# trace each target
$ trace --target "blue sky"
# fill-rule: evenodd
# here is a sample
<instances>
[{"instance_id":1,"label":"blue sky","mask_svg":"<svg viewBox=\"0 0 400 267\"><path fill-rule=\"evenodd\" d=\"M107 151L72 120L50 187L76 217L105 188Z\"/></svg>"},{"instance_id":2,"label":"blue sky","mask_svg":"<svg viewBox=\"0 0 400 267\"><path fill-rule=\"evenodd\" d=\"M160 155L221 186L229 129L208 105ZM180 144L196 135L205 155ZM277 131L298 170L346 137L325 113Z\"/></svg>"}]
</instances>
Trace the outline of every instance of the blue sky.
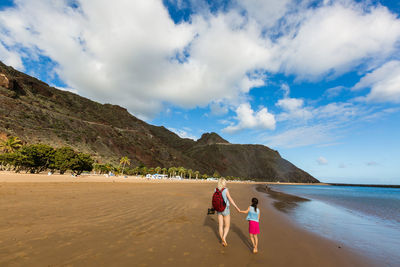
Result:
<instances>
[{"instance_id":1,"label":"blue sky","mask_svg":"<svg viewBox=\"0 0 400 267\"><path fill-rule=\"evenodd\" d=\"M112 1L92 0L60 1L38 0L34 1L0 1L0 60L63 90L68 90L102 103L112 103L126 107L133 114L152 124L165 126L183 137L198 139L202 133L214 131L232 143L251 144L263 144L279 151L282 156L319 179L328 182L400 184L400 42L400 2L385 0L378 1L244 0L225 1L185 0Z\"/></svg>"}]
</instances>

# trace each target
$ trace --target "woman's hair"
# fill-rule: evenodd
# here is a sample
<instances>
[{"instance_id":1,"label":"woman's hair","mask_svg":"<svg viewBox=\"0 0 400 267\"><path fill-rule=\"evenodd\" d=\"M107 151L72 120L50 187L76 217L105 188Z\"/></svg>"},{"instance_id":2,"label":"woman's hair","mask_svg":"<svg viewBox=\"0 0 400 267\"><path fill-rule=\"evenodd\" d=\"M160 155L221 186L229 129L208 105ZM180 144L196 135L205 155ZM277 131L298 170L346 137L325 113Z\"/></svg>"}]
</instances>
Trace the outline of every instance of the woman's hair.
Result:
<instances>
[{"instance_id":1,"label":"woman's hair","mask_svg":"<svg viewBox=\"0 0 400 267\"><path fill-rule=\"evenodd\" d=\"M225 178L221 178L223 177L219 178L217 187L220 191L221 189L226 187L226 182Z\"/></svg>"},{"instance_id":2,"label":"woman's hair","mask_svg":"<svg viewBox=\"0 0 400 267\"><path fill-rule=\"evenodd\" d=\"M251 205L255 210L257 213L257 209L258 199L256 198L252 198L251 202L253 203Z\"/></svg>"}]
</instances>

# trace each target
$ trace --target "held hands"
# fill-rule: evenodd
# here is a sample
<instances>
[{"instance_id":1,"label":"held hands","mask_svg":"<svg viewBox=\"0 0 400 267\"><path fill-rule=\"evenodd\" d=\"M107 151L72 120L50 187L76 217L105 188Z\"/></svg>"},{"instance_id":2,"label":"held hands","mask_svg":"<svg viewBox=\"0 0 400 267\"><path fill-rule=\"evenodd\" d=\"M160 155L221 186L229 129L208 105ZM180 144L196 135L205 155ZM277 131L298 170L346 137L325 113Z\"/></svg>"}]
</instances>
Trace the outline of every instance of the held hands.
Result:
<instances>
[{"instance_id":1,"label":"held hands","mask_svg":"<svg viewBox=\"0 0 400 267\"><path fill-rule=\"evenodd\" d=\"M240 210L237 206L236 208L239 213L245 213L247 212Z\"/></svg>"},{"instance_id":2,"label":"held hands","mask_svg":"<svg viewBox=\"0 0 400 267\"><path fill-rule=\"evenodd\" d=\"M237 206L236 208L239 213L247 213L247 211L244 211L240 210Z\"/></svg>"}]
</instances>

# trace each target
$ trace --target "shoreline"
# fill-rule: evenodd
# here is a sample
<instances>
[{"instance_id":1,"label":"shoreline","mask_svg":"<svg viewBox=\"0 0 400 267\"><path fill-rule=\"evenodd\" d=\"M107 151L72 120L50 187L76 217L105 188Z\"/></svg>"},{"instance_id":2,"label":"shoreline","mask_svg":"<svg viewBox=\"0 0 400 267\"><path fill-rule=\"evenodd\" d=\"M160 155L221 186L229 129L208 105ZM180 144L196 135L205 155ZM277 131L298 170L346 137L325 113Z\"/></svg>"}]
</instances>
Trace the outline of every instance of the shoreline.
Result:
<instances>
[{"instance_id":1,"label":"shoreline","mask_svg":"<svg viewBox=\"0 0 400 267\"><path fill-rule=\"evenodd\" d=\"M345 186L364 187L373 187L392 188L400 188L400 185L380 184L357 184L337 183L329 183L325 182L315 183L301 183L283 182L264 182L264 184L277 185L308 185L313 186L317 185L328 186Z\"/></svg>"},{"instance_id":2,"label":"shoreline","mask_svg":"<svg viewBox=\"0 0 400 267\"><path fill-rule=\"evenodd\" d=\"M81 266L108 265L130 266L134 264L138 266L182 266L186 265L197 266L266 266L374 266L369 259L357 254L345 247L338 248L338 244L302 229L287 217L272 206L273 199L261 192L255 190L256 185L265 183L228 182L228 186L235 201L241 209L245 209L253 195L257 195L261 201L259 206L262 212L260 241L259 245L260 251L256 256L251 253L245 216L231 209L231 230L227 239L229 246L225 248L219 245L216 215L206 215L207 208L210 206L212 191L217 182L200 180L187 181L149 180L142 178L106 178L96 179L92 177L59 177L24 174L6 175L0 173L0 215L3 219L0 223L0 265L28 265L32 266L55 265L74 265Z\"/></svg>"},{"instance_id":3,"label":"shoreline","mask_svg":"<svg viewBox=\"0 0 400 267\"><path fill-rule=\"evenodd\" d=\"M295 190L290 190L287 192L277 186L268 186L264 187L258 184L257 189L265 193L275 201L271 205L291 219L295 225L300 227L317 235L339 243L345 244L357 253L369 257L380 265L394 266L399 263L396 255L396 249L400 244L397 242L400 232L393 230L398 228L398 224L386 221L385 217L380 217L375 214L367 214L355 209L349 212L349 207L338 205L332 202L322 200L314 197L301 194L297 195ZM323 189L321 187L322 193L329 188ZM398 190L389 188L385 190ZM312 190L310 186L306 190ZM338 189L334 189L334 193Z\"/></svg>"}]
</instances>

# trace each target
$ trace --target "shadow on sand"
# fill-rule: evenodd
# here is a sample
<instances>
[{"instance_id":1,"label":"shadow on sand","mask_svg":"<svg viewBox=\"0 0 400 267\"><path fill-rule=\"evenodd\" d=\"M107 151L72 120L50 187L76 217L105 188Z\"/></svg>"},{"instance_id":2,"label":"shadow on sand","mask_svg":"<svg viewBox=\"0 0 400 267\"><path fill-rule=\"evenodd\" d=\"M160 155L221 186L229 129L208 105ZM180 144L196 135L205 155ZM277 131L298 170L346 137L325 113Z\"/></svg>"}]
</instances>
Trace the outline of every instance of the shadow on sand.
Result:
<instances>
[{"instance_id":1,"label":"shadow on sand","mask_svg":"<svg viewBox=\"0 0 400 267\"><path fill-rule=\"evenodd\" d=\"M238 236L251 252L253 250L252 245L249 240L249 237L244 234L243 232L236 224L232 223L231 224L230 230ZM211 228L213 231L217 240L219 241L220 239L218 231L218 221L210 216L206 216L203 225Z\"/></svg>"},{"instance_id":2,"label":"shadow on sand","mask_svg":"<svg viewBox=\"0 0 400 267\"><path fill-rule=\"evenodd\" d=\"M247 247L251 252L253 249L253 248L248 236L244 234L242 230L235 224L231 224L231 230L238 235L238 236Z\"/></svg>"},{"instance_id":3,"label":"shadow on sand","mask_svg":"<svg viewBox=\"0 0 400 267\"><path fill-rule=\"evenodd\" d=\"M204 223L203 225L211 228L213 231L218 241L220 240L219 234L218 231L218 224L217 220L208 215L205 218Z\"/></svg>"}]
</instances>

